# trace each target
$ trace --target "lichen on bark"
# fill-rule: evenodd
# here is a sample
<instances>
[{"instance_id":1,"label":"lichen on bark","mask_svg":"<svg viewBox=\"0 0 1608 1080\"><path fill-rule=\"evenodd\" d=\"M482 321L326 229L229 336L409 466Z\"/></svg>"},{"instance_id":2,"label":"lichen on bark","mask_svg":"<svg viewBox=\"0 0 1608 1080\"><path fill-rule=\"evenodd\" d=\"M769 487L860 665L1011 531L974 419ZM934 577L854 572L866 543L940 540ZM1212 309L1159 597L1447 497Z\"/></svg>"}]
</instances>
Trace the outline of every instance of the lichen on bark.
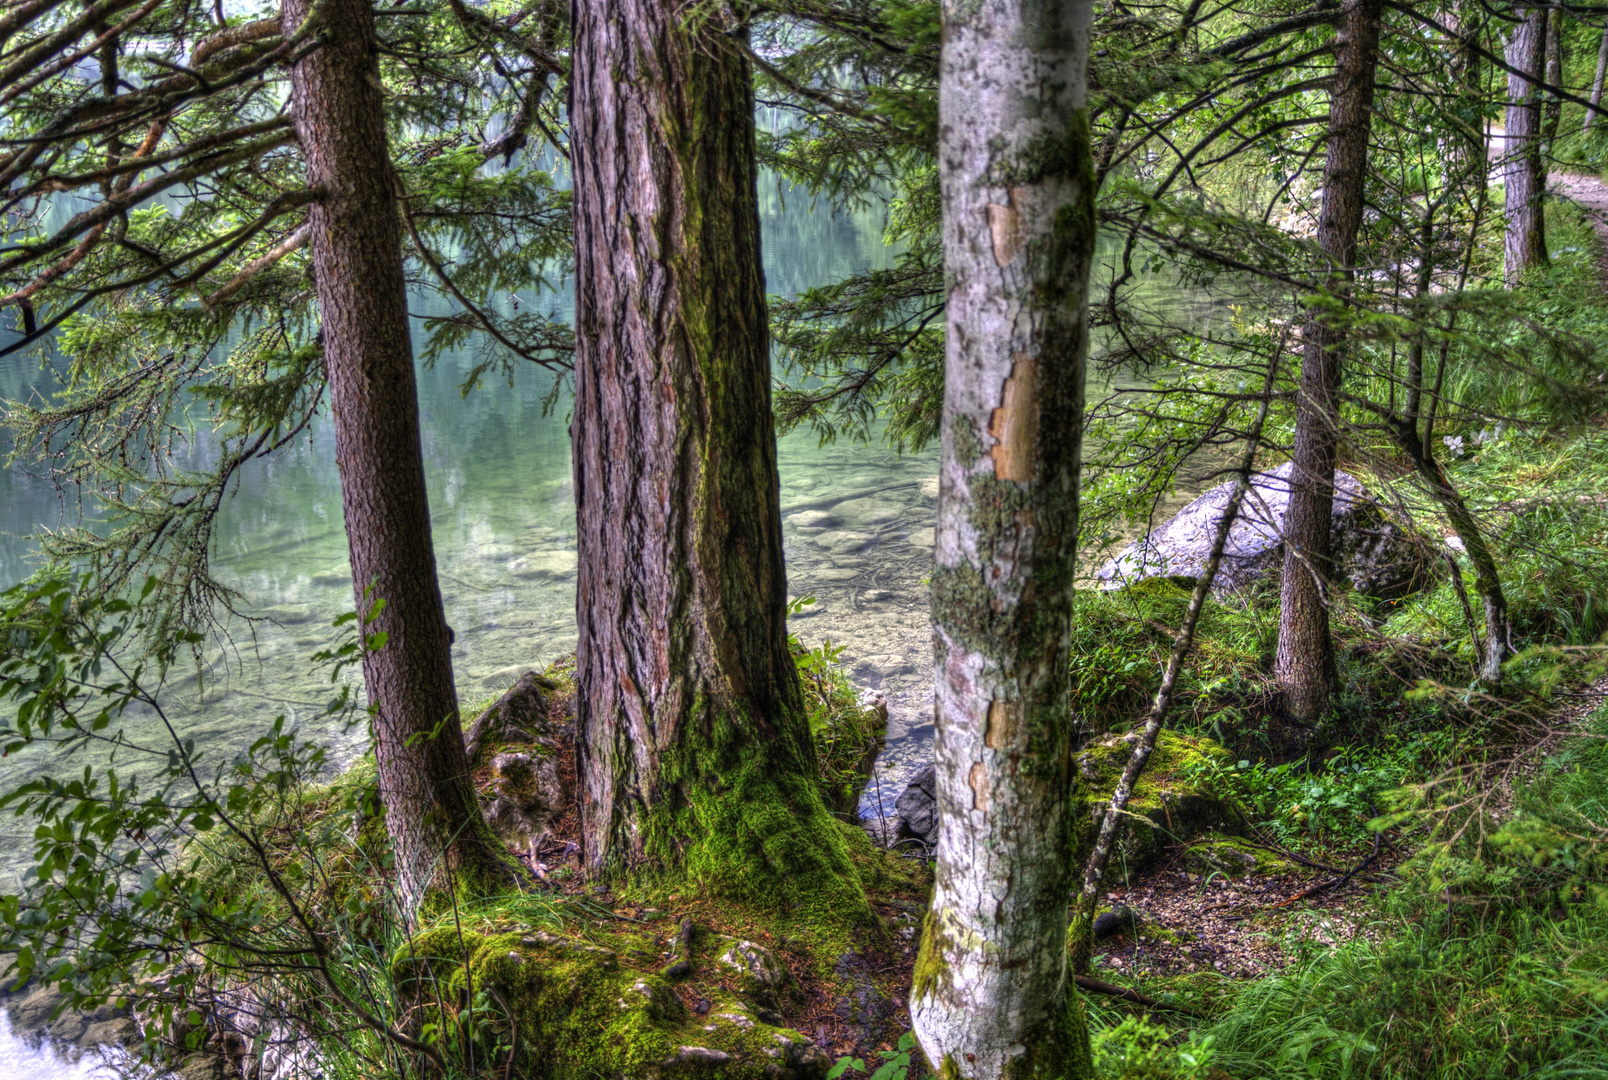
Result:
<instances>
[{"instance_id":1,"label":"lichen on bark","mask_svg":"<svg viewBox=\"0 0 1608 1080\"><path fill-rule=\"evenodd\" d=\"M1066 920L1076 828L1071 756L1073 729L1067 694L1085 355L1087 285L1094 240L1093 177L1084 91L1090 3L1043 6L1004 0L945 4L945 42L940 79L940 174L944 203L943 237L948 285L943 447L934 572L937 794L942 822L934 893L915 973L911 1015L923 1050L939 1075L963 1078L1087 1076L1092 1069L1081 1011L1064 969Z\"/></svg>"}]
</instances>

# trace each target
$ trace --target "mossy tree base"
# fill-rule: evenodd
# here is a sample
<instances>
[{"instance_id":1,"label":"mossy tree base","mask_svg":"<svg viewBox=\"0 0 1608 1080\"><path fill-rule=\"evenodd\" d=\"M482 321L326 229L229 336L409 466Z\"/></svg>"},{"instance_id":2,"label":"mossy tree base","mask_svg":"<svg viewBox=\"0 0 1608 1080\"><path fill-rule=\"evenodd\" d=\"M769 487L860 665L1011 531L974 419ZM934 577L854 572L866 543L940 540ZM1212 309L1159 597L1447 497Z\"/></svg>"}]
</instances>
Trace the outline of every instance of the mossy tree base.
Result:
<instances>
[{"instance_id":1,"label":"mossy tree base","mask_svg":"<svg viewBox=\"0 0 1608 1080\"><path fill-rule=\"evenodd\" d=\"M689 1007L677 993L675 982L664 974L642 970L637 957L575 937L538 929L482 934L445 927L424 934L395 957L392 970L404 992L421 1005L422 1030L432 1022L460 1043L461 1058L475 1057L507 1075L533 1078L602 1077L638 1080L691 1076L774 1080L823 1076L832 1061L802 1033L760 1020L757 1007L734 992ZM645 933L634 952L645 954L655 939Z\"/></svg>"},{"instance_id":2,"label":"mossy tree base","mask_svg":"<svg viewBox=\"0 0 1608 1080\"><path fill-rule=\"evenodd\" d=\"M725 1080L800 1080L823 1077L834 1059L786 1021L819 1010L823 994L848 1002L858 988L845 973L844 958L867 946L867 924L817 903L755 911L712 896L685 877L678 888L667 877L624 894L571 896L546 893L507 897L438 920L393 954L392 973L415 1036L433 1035L449 1060L529 1080L719 1077ZM894 859L843 828L839 843L863 876L886 896L904 896L915 911L926 882L925 867ZM906 1023L901 1010L888 1009L886 1019L896 1030ZM879 925L875 940L887 943L893 936ZM874 1047L891 1036L880 1030L869 1039Z\"/></svg>"}]
</instances>

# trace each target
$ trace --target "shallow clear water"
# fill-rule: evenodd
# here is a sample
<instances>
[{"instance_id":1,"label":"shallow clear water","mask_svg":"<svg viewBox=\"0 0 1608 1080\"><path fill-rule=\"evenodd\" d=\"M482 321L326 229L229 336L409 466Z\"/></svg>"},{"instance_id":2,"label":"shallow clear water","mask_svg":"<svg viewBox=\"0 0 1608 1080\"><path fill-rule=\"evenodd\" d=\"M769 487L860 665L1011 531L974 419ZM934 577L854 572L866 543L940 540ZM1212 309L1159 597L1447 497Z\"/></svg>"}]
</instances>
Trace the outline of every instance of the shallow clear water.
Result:
<instances>
[{"instance_id":1,"label":"shallow clear water","mask_svg":"<svg viewBox=\"0 0 1608 1080\"><path fill-rule=\"evenodd\" d=\"M108 1057L98 1049L87 1050L55 1042L47 1036L12 1031L10 1015L0 1007L0 1078L7 1080L113 1080L130 1075L130 1071L120 1057Z\"/></svg>"},{"instance_id":2,"label":"shallow clear water","mask_svg":"<svg viewBox=\"0 0 1608 1080\"><path fill-rule=\"evenodd\" d=\"M533 366L516 372L512 386L494 381L463 398L457 386L475 358L456 355L419 374L421 420L437 559L449 620L457 635L453 656L461 698L467 707L496 693L529 667L539 668L574 648L574 525L566 403L543 415L551 377ZM882 690L890 700L890 748L883 769L920 756L930 730L925 562L930 557L936 451L901 457L881 446L818 446L814 435L802 431L780 440L783 514L844 504L839 525L804 530L790 517L785 534L792 592L819 598L794 627L808 645L828 637L842 646L859 682ZM186 733L215 756L247 745L281 712L293 723L317 717L330 687L306 659L331 641L330 621L351 607L351 586L330 426L323 422L295 446L246 470L221 520L216 553L219 575L276 619L210 650L203 678L180 672L167 692ZM892 260L875 215L838 215L772 186L761 192L768 289L784 295ZM0 470L0 584L11 584L31 571L30 531L76 521L77 506L47 482ZM35 359L0 358L0 395L15 400L53 389ZM32 829L6 815L0 818L0 888L14 886ZM0 760L0 789L60 763L40 751ZM331 732L338 758L358 751L358 736ZM523 298L567 315L568 297ZM891 804L902 782L894 775L880 782Z\"/></svg>"}]
</instances>

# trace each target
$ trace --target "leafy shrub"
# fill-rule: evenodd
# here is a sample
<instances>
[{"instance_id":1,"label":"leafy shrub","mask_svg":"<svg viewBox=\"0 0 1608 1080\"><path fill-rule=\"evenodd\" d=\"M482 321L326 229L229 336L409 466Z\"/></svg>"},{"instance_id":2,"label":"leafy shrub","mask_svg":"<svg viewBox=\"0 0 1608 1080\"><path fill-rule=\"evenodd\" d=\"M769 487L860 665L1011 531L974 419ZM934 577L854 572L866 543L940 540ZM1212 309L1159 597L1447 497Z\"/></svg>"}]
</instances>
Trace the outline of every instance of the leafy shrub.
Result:
<instances>
[{"instance_id":1,"label":"leafy shrub","mask_svg":"<svg viewBox=\"0 0 1608 1080\"><path fill-rule=\"evenodd\" d=\"M795 635L789 634L788 641L803 687L810 728L817 755L819 784L825 804L838 814L852 815L883 741L886 714L865 705L839 660L845 647L834 646L829 639L812 649L805 647ZM815 602L814 596L793 600L787 609L790 615Z\"/></svg>"},{"instance_id":2,"label":"leafy shrub","mask_svg":"<svg viewBox=\"0 0 1608 1080\"><path fill-rule=\"evenodd\" d=\"M1165 1028L1140 1017L1128 1017L1117 1024L1094 1032L1092 1041L1096 1074L1104 1080L1208 1080L1213 1074L1213 1036L1196 1037L1192 1034L1180 1040Z\"/></svg>"}]
</instances>

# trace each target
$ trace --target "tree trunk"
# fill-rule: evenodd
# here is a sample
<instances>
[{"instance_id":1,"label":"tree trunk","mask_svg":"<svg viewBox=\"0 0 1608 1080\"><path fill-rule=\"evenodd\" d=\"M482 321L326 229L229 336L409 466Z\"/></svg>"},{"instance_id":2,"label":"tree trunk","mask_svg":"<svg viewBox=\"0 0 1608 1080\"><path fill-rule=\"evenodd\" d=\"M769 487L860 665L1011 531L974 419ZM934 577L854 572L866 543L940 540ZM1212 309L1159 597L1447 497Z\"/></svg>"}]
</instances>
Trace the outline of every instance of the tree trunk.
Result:
<instances>
[{"instance_id":1,"label":"tree trunk","mask_svg":"<svg viewBox=\"0 0 1608 1080\"><path fill-rule=\"evenodd\" d=\"M1476 571L1476 592L1481 596L1485 623L1485 644L1481 645L1469 615L1470 632L1479 653L1479 679L1492 689L1500 684L1503 660L1507 657L1508 622L1507 604L1493 557L1474 516L1433 453L1432 423L1423 423L1424 371L1424 343L1422 335L1413 341L1409 350L1405 407L1399 422L1391 425L1398 447L1408 457L1462 541ZM1419 237L1419 270L1414 299L1422 306L1431 296L1434 262L1434 205L1426 210ZM1469 265L1465 262L1456 287L1460 292L1467 280ZM1449 334L1455 327L1456 311L1449 316L1446 329ZM1457 574L1453 584L1462 591L1461 573ZM1470 235L1477 234L1478 212Z\"/></svg>"},{"instance_id":2,"label":"tree trunk","mask_svg":"<svg viewBox=\"0 0 1608 1080\"><path fill-rule=\"evenodd\" d=\"M935 627L937 795L941 817L936 884L911 991L912 1023L928 1060L945 1077L1085 1077L1092 1073L1086 1026L1066 972L1068 900L1075 878L1073 735L1067 680L1076 545L1089 269L1095 236L1093 172L1085 94L1091 2L1039 5L1016 0L946 1L939 104L944 254L949 279L940 491L932 604Z\"/></svg>"},{"instance_id":3,"label":"tree trunk","mask_svg":"<svg viewBox=\"0 0 1608 1080\"><path fill-rule=\"evenodd\" d=\"M816 761L796 669L787 647L778 472L770 395L768 320L760 246L750 65L733 40L746 32L715 14L692 20L678 0L576 0L570 110L577 272L576 402L572 427L579 531L577 714L585 862L595 875L685 873L721 895L758 903L834 905L839 915L869 912L841 833L824 807L815 782Z\"/></svg>"},{"instance_id":4,"label":"tree trunk","mask_svg":"<svg viewBox=\"0 0 1608 1080\"><path fill-rule=\"evenodd\" d=\"M1605 79L1608 74L1608 24L1606 22L1600 43L1598 60L1589 100L1592 107L1587 109L1583 125L1583 133L1589 133L1599 114L1596 108L1601 104Z\"/></svg>"},{"instance_id":5,"label":"tree trunk","mask_svg":"<svg viewBox=\"0 0 1608 1080\"><path fill-rule=\"evenodd\" d=\"M1564 34L1563 13L1555 3L1549 13L1547 27L1545 82L1551 87L1562 87L1565 61L1563 42ZM1550 154L1560 125L1563 101L1556 91L1548 91L1546 96L1542 126L1542 148Z\"/></svg>"},{"instance_id":6,"label":"tree trunk","mask_svg":"<svg viewBox=\"0 0 1608 1080\"><path fill-rule=\"evenodd\" d=\"M1286 715L1299 726L1310 727L1330 711L1338 677L1329 625L1330 537L1339 430L1338 399L1344 331L1315 307L1305 322L1289 505L1285 523L1280 625L1275 671ZM1329 262L1327 289L1340 298L1349 292L1362 218L1382 0L1353 0L1344 12L1337 41L1318 241Z\"/></svg>"},{"instance_id":7,"label":"tree trunk","mask_svg":"<svg viewBox=\"0 0 1608 1080\"><path fill-rule=\"evenodd\" d=\"M1494 558L1477 522L1465 501L1433 454L1432 446L1424 445L1414 462L1419 474L1447 517L1469 556L1476 572L1475 591L1481 598L1484 632L1479 659L1479 679L1489 690L1501 686L1503 661L1511 654L1508 644L1510 632L1507 603Z\"/></svg>"},{"instance_id":8,"label":"tree trunk","mask_svg":"<svg viewBox=\"0 0 1608 1080\"><path fill-rule=\"evenodd\" d=\"M372 8L365 0L328 0L319 48L300 60L291 73L291 111L306 161L308 181L323 191L309 211L309 229L356 602L365 615L376 598L385 606L363 630L387 635L383 646L365 655L363 666L368 698L379 707L374 722L379 777L403 902L416 907L431 886L505 887L517 871L483 821L465 756L449 651L451 641L436 575L421 447L395 188L385 131ZM288 34L305 19L312 0L286 0L281 18Z\"/></svg>"},{"instance_id":9,"label":"tree trunk","mask_svg":"<svg viewBox=\"0 0 1608 1080\"><path fill-rule=\"evenodd\" d=\"M1503 160L1504 165L1506 225L1504 249L1504 284L1510 289L1517 285L1525 269L1547 263L1542 201L1546 180L1541 154L1539 89L1535 80L1542 70L1548 8L1537 7L1514 29L1507 48L1507 64L1526 75L1509 73Z\"/></svg>"}]
</instances>

